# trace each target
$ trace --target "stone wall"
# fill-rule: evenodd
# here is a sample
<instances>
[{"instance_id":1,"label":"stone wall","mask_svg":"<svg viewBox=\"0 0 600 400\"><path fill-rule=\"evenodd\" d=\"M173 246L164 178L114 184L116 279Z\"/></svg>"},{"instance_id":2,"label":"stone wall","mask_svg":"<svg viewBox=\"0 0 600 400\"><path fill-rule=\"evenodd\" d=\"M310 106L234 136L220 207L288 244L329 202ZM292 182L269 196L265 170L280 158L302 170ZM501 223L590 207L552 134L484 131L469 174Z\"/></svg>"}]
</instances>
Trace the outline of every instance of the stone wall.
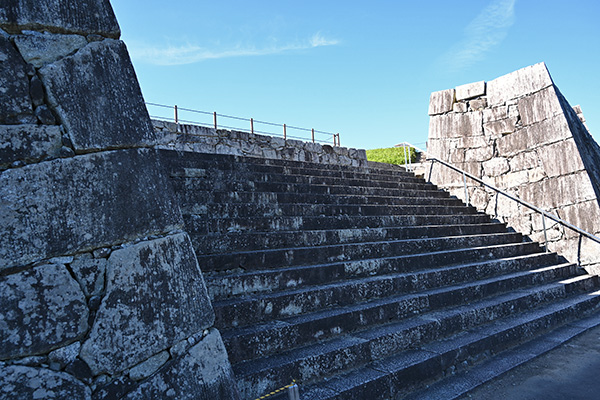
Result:
<instances>
[{"instance_id":1,"label":"stone wall","mask_svg":"<svg viewBox=\"0 0 600 400\"><path fill-rule=\"evenodd\" d=\"M152 145L157 141L125 46L119 39L119 28L108 0L37 0L4 1L0 17L0 399L178 398L226 399L237 398L230 365L218 331L213 328L214 314L197 260L187 236L174 194Z\"/></svg>"},{"instance_id":2,"label":"stone wall","mask_svg":"<svg viewBox=\"0 0 600 400\"><path fill-rule=\"evenodd\" d=\"M238 131L223 130L193 125L186 125L163 121L152 120L157 136L157 148L204 153L233 155L266 158L355 166L366 166L367 162L365 150L287 139Z\"/></svg>"},{"instance_id":3,"label":"stone wall","mask_svg":"<svg viewBox=\"0 0 600 400\"><path fill-rule=\"evenodd\" d=\"M517 71L488 82L477 82L431 94L429 110L430 117L428 155L448 162L482 179L595 235L600 234L600 148L586 129L581 108L573 109L555 86L545 65L541 63ZM544 242L542 218L528 209L479 186L469 185L470 203L479 209L506 222L516 230L528 235L534 240ZM586 238L579 242L579 235L555 223L547 221L549 248L560 253L573 262L581 261L591 273L599 273L600 246ZM465 199L462 175L436 164L433 168L432 181L460 198Z\"/></svg>"}]
</instances>

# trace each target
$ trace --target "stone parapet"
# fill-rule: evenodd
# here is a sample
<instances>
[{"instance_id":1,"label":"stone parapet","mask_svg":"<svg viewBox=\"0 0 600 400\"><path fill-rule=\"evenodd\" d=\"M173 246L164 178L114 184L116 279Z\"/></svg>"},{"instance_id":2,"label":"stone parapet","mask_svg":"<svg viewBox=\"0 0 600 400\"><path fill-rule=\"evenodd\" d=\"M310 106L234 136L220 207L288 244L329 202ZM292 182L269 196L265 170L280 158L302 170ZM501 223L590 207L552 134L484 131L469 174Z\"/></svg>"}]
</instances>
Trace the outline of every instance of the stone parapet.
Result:
<instances>
[{"instance_id":1,"label":"stone parapet","mask_svg":"<svg viewBox=\"0 0 600 400\"><path fill-rule=\"evenodd\" d=\"M157 148L192 152L243 156L319 163L352 166L366 166L367 162L365 150L302 141L236 131L217 129L194 125L177 124L165 121L152 120L157 138Z\"/></svg>"},{"instance_id":2,"label":"stone parapet","mask_svg":"<svg viewBox=\"0 0 600 400\"><path fill-rule=\"evenodd\" d=\"M428 155L451 163L485 181L596 235L600 235L600 148L586 129L580 106L571 107L554 84L545 64L541 63L514 72L488 82L476 82L445 91L432 93L430 101L430 115ZM537 241L544 241L543 226L540 216L520 205L470 182L469 187L469 202L480 210L494 216ZM588 239L580 241L577 233L547 220L549 248L560 253L571 261L583 263L591 273L599 273L600 246ZM462 175L436 164L432 173L432 181L460 198L465 198ZM452 105L448 103L448 99L439 95L450 91L456 92Z\"/></svg>"}]
</instances>

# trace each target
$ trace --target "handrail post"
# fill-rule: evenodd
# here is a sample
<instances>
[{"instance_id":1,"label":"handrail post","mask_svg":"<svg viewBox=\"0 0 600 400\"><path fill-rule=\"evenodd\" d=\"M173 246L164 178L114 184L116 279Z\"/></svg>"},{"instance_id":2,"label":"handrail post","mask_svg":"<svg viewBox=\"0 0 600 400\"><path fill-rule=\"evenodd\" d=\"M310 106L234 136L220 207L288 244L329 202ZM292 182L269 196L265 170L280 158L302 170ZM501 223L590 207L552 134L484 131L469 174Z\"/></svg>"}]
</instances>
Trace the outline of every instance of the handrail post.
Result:
<instances>
[{"instance_id":1,"label":"handrail post","mask_svg":"<svg viewBox=\"0 0 600 400\"><path fill-rule=\"evenodd\" d=\"M431 164L428 178L428 182L431 183L432 183L431 179L432 175L432 172L433 166L436 160L435 159L431 159Z\"/></svg>"},{"instance_id":2,"label":"handrail post","mask_svg":"<svg viewBox=\"0 0 600 400\"><path fill-rule=\"evenodd\" d=\"M405 164L405 169L407 169L407 152L406 145L404 142L403 146L405 159L404 158Z\"/></svg>"},{"instance_id":3,"label":"handrail post","mask_svg":"<svg viewBox=\"0 0 600 400\"><path fill-rule=\"evenodd\" d=\"M178 108L176 104L174 107L174 114L175 124L178 124Z\"/></svg>"},{"instance_id":4,"label":"handrail post","mask_svg":"<svg viewBox=\"0 0 600 400\"><path fill-rule=\"evenodd\" d=\"M467 185L466 180L466 176L464 171L463 174L464 189L465 193L465 201L468 206L469 204L469 198Z\"/></svg>"},{"instance_id":5,"label":"handrail post","mask_svg":"<svg viewBox=\"0 0 600 400\"><path fill-rule=\"evenodd\" d=\"M214 129L217 130L217 114L218 113L214 112L213 113Z\"/></svg>"},{"instance_id":6,"label":"handrail post","mask_svg":"<svg viewBox=\"0 0 600 400\"><path fill-rule=\"evenodd\" d=\"M312 137L312 141L314 144L315 140L314 129L315 128L311 129Z\"/></svg>"},{"instance_id":7,"label":"handrail post","mask_svg":"<svg viewBox=\"0 0 600 400\"><path fill-rule=\"evenodd\" d=\"M341 147L340 140L340 134L338 133L336 134L337 138L337 143L338 147Z\"/></svg>"},{"instance_id":8,"label":"handrail post","mask_svg":"<svg viewBox=\"0 0 600 400\"><path fill-rule=\"evenodd\" d=\"M546 213L542 212L542 219L544 236L545 246L545 252L547 253L549 252L548 245L547 233L546 226L545 218L545 214Z\"/></svg>"},{"instance_id":9,"label":"handrail post","mask_svg":"<svg viewBox=\"0 0 600 400\"><path fill-rule=\"evenodd\" d=\"M283 132L284 140L286 140L287 133L286 132L286 124L283 124Z\"/></svg>"},{"instance_id":10,"label":"handrail post","mask_svg":"<svg viewBox=\"0 0 600 400\"><path fill-rule=\"evenodd\" d=\"M254 134L254 127L253 118L250 119L251 127L251 133Z\"/></svg>"}]
</instances>

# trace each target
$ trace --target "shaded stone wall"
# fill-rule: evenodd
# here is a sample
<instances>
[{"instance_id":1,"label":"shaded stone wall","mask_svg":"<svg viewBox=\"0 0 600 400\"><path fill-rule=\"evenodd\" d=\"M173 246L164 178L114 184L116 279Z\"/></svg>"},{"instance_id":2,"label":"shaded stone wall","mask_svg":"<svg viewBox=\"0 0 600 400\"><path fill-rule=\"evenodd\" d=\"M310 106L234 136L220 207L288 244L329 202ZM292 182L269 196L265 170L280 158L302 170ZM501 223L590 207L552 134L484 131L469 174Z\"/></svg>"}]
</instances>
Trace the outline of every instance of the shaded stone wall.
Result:
<instances>
[{"instance_id":1,"label":"shaded stone wall","mask_svg":"<svg viewBox=\"0 0 600 400\"><path fill-rule=\"evenodd\" d=\"M213 328L214 315L199 266L168 180L153 148L156 138L125 46L119 39L119 28L108 0L70 1L64 0L4 1L0 15L0 399L178 398L226 399L237 398L230 365L218 331Z\"/></svg>"},{"instance_id":2,"label":"shaded stone wall","mask_svg":"<svg viewBox=\"0 0 600 400\"><path fill-rule=\"evenodd\" d=\"M224 130L192 125L175 124L171 122L152 120L157 136L158 148L204 153L234 155L265 158L354 166L367 166L366 150L341 147L289 139L285 140L281 137L273 137L245 132Z\"/></svg>"},{"instance_id":3,"label":"shaded stone wall","mask_svg":"<svg viewBox=\"0 0 600 400\"><path fill-rule=\"evenodd\" d=\"M486 83L482 81L431 94L429 110L430 117L428 155L447 161L462 169L595 235L600 234L600 149L583 124L583 116L579 107L575 111L563 97L553 82L544 63L540 63L514 72ZM506 222L516 230L528 235L534 240L544 242L541 216L520 205L481 187L469 184L470 203L479 209ZM547 220L549 248L560 253L573 262L580 260L590 272L599 273L600 246L587 239L583 239L580 246L578 234ZM460 198L465 198L462 175L436 164L433 169L432 181Z\"/></svg>"}]
</instances>

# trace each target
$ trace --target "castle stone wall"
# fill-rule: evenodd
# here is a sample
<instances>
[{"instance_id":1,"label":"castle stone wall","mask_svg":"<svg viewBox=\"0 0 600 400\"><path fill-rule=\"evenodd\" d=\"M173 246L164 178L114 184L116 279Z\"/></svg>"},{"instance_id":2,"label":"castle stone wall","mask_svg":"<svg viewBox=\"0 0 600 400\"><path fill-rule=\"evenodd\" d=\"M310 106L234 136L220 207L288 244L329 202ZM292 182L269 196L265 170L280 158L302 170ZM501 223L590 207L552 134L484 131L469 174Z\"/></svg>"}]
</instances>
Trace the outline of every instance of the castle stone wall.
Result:
<instances>
[{"instance_id":1,"label":"castle stone wall","mask_svg":"<svg viewBox=\"0 0 600 400\"><path fill-rule=\"evenodd\" d=\"M428 155L446 161L507 192L551 213L595 235L600 234L600 149L583 124L584 120L580 107L572 108L554 84L545 64L541 63L517 71L488 82L477 82L431 94L429 112L430 116ZM469 202L477 208L506 222L516 230L528 235L534 240L544 242L543 222L539 214L469 181ZM546 222L550 250L558 252L574 263L580 261L593 273L599 273L600 246L588 239L579 240L579 235L549 220ZM432 181L460 198L465 199L462 175L437 164L432 169Z\"/></svg>"},{"instance_id":2,"label":"castle stone wall","mask_svg":"<svg viewBox=\"0 0 600 400\"><path fill-rule=\"evenodd\" d=\"M164 121L152 120L157 138L157 148L204 153L233 155L288 160L354 166L367 166L366 152L363 150L310 142L256 134L245 132L216 129L194 125L177 124Z\"/></svg>"},{"instance_id":3,"label":"castle stone wall","mask_svg":"<svg viewBox=\"0 0 600 400\"><path fill-rule=\"evenodd\" d=\"M237 399L231 368L219 332L213 328L214 314L199 266L187 234L183 230L183 222L174 193L154 147L156 138L124 43L118 40L119 28L108 0L75 1L71 0L9 0L0 10L0 399L63 399L170 398Z\"/></svg>"}]
</instances>

